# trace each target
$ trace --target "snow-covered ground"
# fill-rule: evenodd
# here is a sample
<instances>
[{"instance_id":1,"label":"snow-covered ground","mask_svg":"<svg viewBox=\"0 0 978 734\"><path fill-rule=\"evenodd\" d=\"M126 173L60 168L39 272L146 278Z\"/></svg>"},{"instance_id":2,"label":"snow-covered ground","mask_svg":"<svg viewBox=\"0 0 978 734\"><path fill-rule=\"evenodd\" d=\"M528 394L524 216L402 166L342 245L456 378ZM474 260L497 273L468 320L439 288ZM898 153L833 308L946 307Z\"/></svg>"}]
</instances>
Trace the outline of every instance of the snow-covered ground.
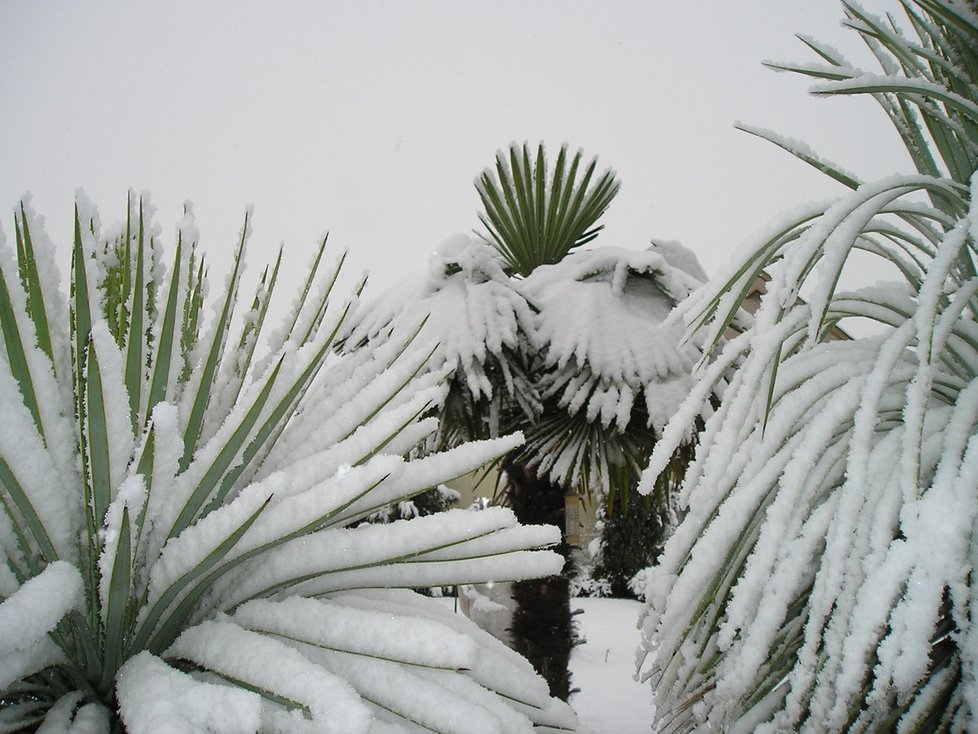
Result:
<instances>
[{"instance_id":1,"label":"snow-covered ground","mask_svg":"<svg viewBox=\"0 0 978 734\"><path fill-rule=\"evenodd\" d=\"M583 724L595 734L647 734L650 730L652 718L651 692L649 686L634 681L635 656L639 643L638 618L642 605L637 601L621 599L572 598L572 610L583 610L576 617L579 635L586 641L575 648L571 658L572 687L580 690L572 696L571 703ZM455 599L444 598L445 604L455 606Z\"/></svg>"},{"instance_id":2,"label":"snow-covered ground","mask_svg":"<svg viewBox=\"0 0 978 734\"><path fill-rule=\"evenodd\" d=\"M571 663L572 687L581 689L571 699L571 704L578 713L581 721L593 730L594 734L647 734L650 730L652 717L651 691L648 685L639 683L633 679L635 667L635 652L639 645L639 633L636 626L641 607L638 601L619 599L578 598L572 600L572 608L584 610L576 618L579 624L579 632L586 641L573 650Z\"/></svg>"}]
</instances>

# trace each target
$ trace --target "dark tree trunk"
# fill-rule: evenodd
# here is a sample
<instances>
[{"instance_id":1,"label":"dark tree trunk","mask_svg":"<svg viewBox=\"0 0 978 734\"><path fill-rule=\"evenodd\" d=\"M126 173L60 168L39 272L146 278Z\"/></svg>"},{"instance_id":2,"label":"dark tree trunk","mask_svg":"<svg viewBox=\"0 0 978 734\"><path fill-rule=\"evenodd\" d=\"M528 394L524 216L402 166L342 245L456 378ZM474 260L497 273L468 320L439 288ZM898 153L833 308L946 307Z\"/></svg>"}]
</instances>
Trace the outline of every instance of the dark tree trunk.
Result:
<instances>
[{"instance_id":1,"label":"dark tree trunk","mask_svg":"<svg viewBox=\"0 0 978 734\"><path fill-rule=\"evenodd\" d=\"M563 540L555 550L566 558L562 574L535 580L513 583L513 597L516 605L511 630L513 648L529 660L533 666L547 681L552 695L566 701L570 693L569 657L575 640L570 607L570 579L572 572L569 547ZM508 493L510 505L521 524L552 524L564 530L565 510L564 490L559 486L539 477L512 457L508 457L503 466L509 480Z\"/></svg>"}]
</instances>

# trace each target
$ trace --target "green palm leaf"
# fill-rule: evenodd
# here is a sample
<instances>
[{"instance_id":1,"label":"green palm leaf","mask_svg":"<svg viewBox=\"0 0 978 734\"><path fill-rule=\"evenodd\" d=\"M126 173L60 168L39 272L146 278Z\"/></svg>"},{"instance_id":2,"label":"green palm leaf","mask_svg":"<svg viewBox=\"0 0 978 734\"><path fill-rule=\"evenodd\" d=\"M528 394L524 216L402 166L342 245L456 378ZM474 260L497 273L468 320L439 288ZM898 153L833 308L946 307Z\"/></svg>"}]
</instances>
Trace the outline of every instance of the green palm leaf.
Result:
<instances>
[{"instance_id":1,"label":"green palm leaf","mask_svg":"<svg viewBox=\"0 0 978 734\"><path fill-rule=\"evenodd\" d=\"M578 173L583 154L578 150L567 169L567 146L562 146L552 173L548 169L544 146L540 144L532 161L528 146L524 144L521 148L514 143L510 146L508 158L501 152L497 154L495 172L487 168L477 180L475 185L486 211L478 216L489 231L491 241L515 273L527 275L539 265L557 262L569 252L593 240L604 225L594 226L619 190L620 185L613 170L605 171L592 185L597 159L590 161L580 179Z\"/></svg>"}]
</instances>

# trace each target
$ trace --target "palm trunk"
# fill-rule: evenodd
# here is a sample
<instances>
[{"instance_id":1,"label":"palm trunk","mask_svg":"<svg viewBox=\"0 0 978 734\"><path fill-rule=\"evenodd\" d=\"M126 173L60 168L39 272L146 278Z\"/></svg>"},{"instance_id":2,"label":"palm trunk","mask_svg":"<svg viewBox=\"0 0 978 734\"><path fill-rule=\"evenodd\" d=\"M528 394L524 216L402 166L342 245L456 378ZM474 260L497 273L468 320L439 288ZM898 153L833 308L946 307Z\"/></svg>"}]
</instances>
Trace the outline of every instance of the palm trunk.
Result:
<instances>
[{"instance_id":1,"label":"palm trunk","mask_svg":"<svg viewBox=\"0 0 978 734\"><path fill-rule=\"evenodd\" d=\"M513 598L516 605L511 629L512 647L529 660L537 672L547 680L551 695L566 701L570 693L569 659L575 638L570 607L570 580L572 572L569 547L563 540L555 550L567 559L560 575L513 583ZM511 455L506 460L503 467L509 479L508 491L509 502L518 520L523 524L552 524L563 529L565 517L564 489L538 476Z\"/></svg>"}]
</instances>

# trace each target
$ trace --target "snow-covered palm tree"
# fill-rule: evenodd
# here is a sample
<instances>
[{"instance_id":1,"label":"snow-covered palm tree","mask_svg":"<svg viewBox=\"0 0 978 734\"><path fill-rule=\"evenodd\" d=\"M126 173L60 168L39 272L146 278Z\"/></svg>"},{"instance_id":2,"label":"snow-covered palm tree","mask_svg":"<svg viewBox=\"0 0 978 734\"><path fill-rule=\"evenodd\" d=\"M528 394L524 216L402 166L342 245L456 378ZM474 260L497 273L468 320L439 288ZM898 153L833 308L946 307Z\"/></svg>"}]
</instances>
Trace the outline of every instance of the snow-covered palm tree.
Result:
<instances>
[{"instance_id":1,"label":"snow-covered palm tree","mask_svg":"<svg viewBox=\"0 0 978 734\"><path fill-rule=\"evenodd\" d=\"M650 578L644 633L646 675L656 691L656 731L719 730L733 732L975 731L978 725L978 636L975 570L978 566L978 252L978 13L973 5L955 0L907 0L902 31L896 18L879 19L846 2L846 24L859 34L880 63L880 71L855 69L834 49L803 39L819 58L818 64L776 65L816 78L816 95L870 94L883 106L918 171L866 183L791 141L754 129L834 178L850 191L775 222L726 272L680 307L688 325L718 347L713 361L701 365L697 388L667 428L644 479L645 492L702 405L712 384L726 379L722 402L707 424L680 496L689 513L671 538ZM752 327L723 344L719 339L760 269L773 274ZM878 272L889 272L892 281L844 292L839 285L857 252L876 259ZM843 318L860 338L829 342L825 334Z\"/></svg>"},{"instance_id":2,"label":"snow-covered palm tree","mask_svg":"<svg viewBox=\"0 0 978 734\"><path fill-rule=\"evenodd\" d=\"M603 228L597 222L619 188L613 171L596 175L596 159L583 166L581 153L570 156L564 146L550 169L542 144L535 153L514 143L475 182L486 212L480 216L489 233L486 238L459 236L446 241L432 257L426 277L412 278L388 292L361 315L349 342L358 345L391 328L412 329L424 321L421 334L439 342L429 364L454 370L437 446L523 430L527 441L503 460L506 500L521 521L564 524L565 494L594 489L597 501L614 491L625 492L635 483L662 426L691 387L689 373L701 354L695 343L679 344L682 328L663 324L671 308L703 280L703 272L689 251L675 243L661 243L645 251L605 248L582 250ZM549 679L553 694L566 698L570 689L567 663L573 639L569 602L568 568L562 576L514 584L513 644ZM672 478L660 481L662 506Z\"/></svg>"},{"instance_id":3,"label":"snow-covered palm tree","mask_svg":"<svg viewBox=\"0 0 978 734\"><path fill-rule=\"evenodd\" d=\"M520 444L519 435L473 443L413 460L402 458L438 428L436 418L422 417L445 398L444 372L419 373L428 355L407 332L341 356L332 347L352 304L335 311L326 305L343 257L320 276L322 247L283 325L268 337L268 358L254 359L280 266L264 272L251 308L235 320L251 214L246 219L234 265L209 319L202 313L207 279L190 210L178 228L171 267L164 266L158 233L142 200L130 202L124 227L103 230L91 205L77 203L69 296L64 296L52 245L27 202L16 213L16 251L0 243L0 731L173 733L320 732L440 732L447 734L575 731L575 716L520 657L471 623L410 590L415 587L525 578L559 572L563 558L546 549L560 541L556 527L519 527L511 511L499 508L477 514L459 510L383 525L357 524L371 513L473 469Z\"/></svg>"}]
</instances>

